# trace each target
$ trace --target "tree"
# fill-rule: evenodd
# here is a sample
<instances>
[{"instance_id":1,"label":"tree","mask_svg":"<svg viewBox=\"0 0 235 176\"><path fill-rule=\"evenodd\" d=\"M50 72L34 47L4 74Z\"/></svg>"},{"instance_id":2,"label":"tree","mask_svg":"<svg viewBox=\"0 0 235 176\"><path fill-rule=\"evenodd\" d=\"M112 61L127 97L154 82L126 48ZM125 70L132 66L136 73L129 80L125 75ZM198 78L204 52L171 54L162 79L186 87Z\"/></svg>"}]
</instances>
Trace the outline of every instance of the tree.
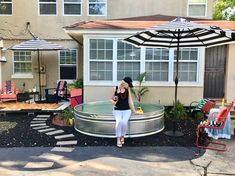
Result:
<instances>
[{"instance_id":1,"label":"tree","mask_svg":"<svg viewBox=\"0 0 235 176\"><path fill-rule=\"evenodd\" d=\"M235 1L233 0L216 0L214 4L214 10L213 19L218 20L228 20L235 21Z\"/></svg>"}]
</instances>

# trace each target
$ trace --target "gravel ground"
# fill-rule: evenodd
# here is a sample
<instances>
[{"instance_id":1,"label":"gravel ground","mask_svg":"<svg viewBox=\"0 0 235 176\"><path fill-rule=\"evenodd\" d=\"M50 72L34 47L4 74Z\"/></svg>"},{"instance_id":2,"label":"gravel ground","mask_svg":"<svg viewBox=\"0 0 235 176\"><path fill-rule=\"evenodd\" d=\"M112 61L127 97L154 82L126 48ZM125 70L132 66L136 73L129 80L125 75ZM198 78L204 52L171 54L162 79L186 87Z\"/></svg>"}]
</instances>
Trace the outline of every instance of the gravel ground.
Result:
<instances>
[{"instance_id":1,"label":"gravel ground","mask_svg":"<svg viewBox=\"0 0 235 176\"><path fill-rule=\"evenodd\" d=\"M0 116L0 147L20 147L49 146L55 146L56 142L55 137L45 135L45 133L40 133L30 127L30 123L35 116L27 116L27 114L7 114L7 116ZM183 137L170 137L166 136L163 132L153 135L145 137L126 139L125 146L181 146L190 147L195 146L196 130L196 124L191 120L185 120L179 122L177 129L185 134ZM72 133L78 141L77 146L113 146L117 143L115 139L103 138L91 137L80 133L70 127L63 127L55 126L51 124L51 118L46 122L48 126L54 127L58 129L63 129L67 134ZM166 125L165 130L171 130L172 128L171 123L167 122Z\"/></svg>"}]
</instances>

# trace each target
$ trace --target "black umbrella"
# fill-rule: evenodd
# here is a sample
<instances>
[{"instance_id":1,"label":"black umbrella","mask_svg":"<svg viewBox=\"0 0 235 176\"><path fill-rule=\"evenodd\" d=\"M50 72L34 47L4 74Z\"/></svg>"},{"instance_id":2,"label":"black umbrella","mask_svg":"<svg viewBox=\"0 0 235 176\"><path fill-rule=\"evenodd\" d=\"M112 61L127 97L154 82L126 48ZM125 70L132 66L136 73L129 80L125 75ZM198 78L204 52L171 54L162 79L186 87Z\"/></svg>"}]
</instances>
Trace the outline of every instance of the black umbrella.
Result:
<instances>
[{"instance_id":1,"label":"black umbrella","mask_svg":"<svg viewBox=\"0 0 235 176\"><path fill-rule=\"evenodd\" d=\"M39 52L42 51L48 51L59 50L63 50L67 49L59 45L55 44L52 43L42 39L36 38L34 38L34 39L23 42L19 44L17 44L9 48L9 50L13 50L30 51L37 51L38 66L39 82L39 99L41 102L41 84L40 67L40 63Z\"/></svg>"},{"instance_id":2,"label":"black umbrella","mask_svg":"<svg viewBox=\"0 0 235 176\"><path fill-rule=\"evenodd\" d=\"M214 26L213 27L206 25L202 24L198 24L190 22L185 19L179 17L174 20L165 24L154 27L142 32L140 32L123 40L136 46L155 47L177 48L176 61L175 87L175 93L174 112L173 131L167 131L166 134L172 136L179 136L183 134L175 130L176 126L175 122L176 116L177 89L178 85L178 76L179 54L179 49L183 47L185 48L194 47L209 47L218 45L227 44L235 41L235 35L234 31L226 31Z\"/></svg>"}]
</instances>

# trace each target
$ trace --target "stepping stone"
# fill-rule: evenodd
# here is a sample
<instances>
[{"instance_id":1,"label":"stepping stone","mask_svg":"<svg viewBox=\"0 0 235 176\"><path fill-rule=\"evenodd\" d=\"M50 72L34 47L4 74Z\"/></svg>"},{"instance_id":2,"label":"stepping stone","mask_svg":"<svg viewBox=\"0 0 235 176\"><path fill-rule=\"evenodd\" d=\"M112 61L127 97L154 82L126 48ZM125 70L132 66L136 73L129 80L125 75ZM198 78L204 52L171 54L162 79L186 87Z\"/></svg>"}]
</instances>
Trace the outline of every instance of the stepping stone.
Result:
<instances>
[{"instance_id":1,"label":"stepping stone","mask_svg":"<svg viewBox=\"0 0 235 176\"><path fill-rule=\"evenodd\" d=\"M59 141L55 144L58 145L76 145L77 144L77 140L73 140L71 141Z\"/></svg>"},{"instance_id":2,"label":"stepping stone","mask_svg":"<svg viewBox=\"0 0 235 176\"><path fill-rule=\"evenodd\" d=\"M40 123L38 124L30 124L31 127L40 126L45 126L47 124L45 123Z\"/></svg>"},{"instance_id":3,"label":"stepping stone","mask_svg":"<svg viewBox=\"0 0 235 176\"><path fill-rule=\"evenodd\" d=\"M65 132L62 130L57 130L55 131L51 131L53 132L44 133L47 135L52 135L59 134Z\"/></svg>"},{"instance_id":4,"label":"stepping stone","mask_svg":"<svg viewBox=\"0 0 235 176\"><path fill-rule=\"evenodd\" d=\"M71 152L76 148L70 147L72 148L68 147L55 147L50 150L53 152Z\"/></svg>"},{"instance_id":5,"label":"stepping stone","mask_svg":"<svg viewBox=\"0 0 235 176\"><path fill-rule=\"evenodd\" d=\"M45 121L49 118L35 118L32 120L39 121Z\"/></svg>"},{"instance_id":6,"label":"stepping stone","mask_svg":"<svg viewBox=\"0 0 235 176\"><path fill-rule=\"evenodd\" d=\"M32 124L41 123L45 123L45 121L31 121L30 123Z\"/></svg>"},{"instance_id":7,"label":"stepping stone","mask_svg":"<svg viewBox=\"0 0 235 176\"><path fill-rule=\"evenodd\" d=\"M47 160L57 161L63 158L65 156L50 153L44 153L41 155L37 157L42 158L43 158Z\"/></svg>"},{"instance_id":8,"label":"stepping stone","mask_svg":"<svg viewBox=\"0 0 235 176\"><path fill-rule=\"evenodd\" d=\"M48 118L52 115L38 115L35 117L44 117Z\"/></svg>"},{"instance_id":9,"label":"stepping stone","mask_svg":"<svg viewBox=\"0 0 235 176\"><path fill-rule=\"evenodd\" d=\"M68 138L74 137L74 135L72 134L67 134L65 135L61 135L55 136L55 139L59 139Z\"/></svg>"},{"instance_id":10,"label":"stepping stone","mask_svg":"<svg viewBox=\"0 0 235 176\"><path fill-rule=\"evenodd\" d=\"M54 163L55 162L31 162L27 163L24 167L25 168L31 168L33 169L38 168L36 169L41 168L52 168L52 167Z\"/></svg>"},{"instance_id":11,"label":"stepping stone","mask_svg":"<svg viewBox=\"0 0 235 176\"><path fill-rule=\"evenodd\" d=\"M48 129L43 129L37 131L39 132L46 132L54 130L57 130L54 128L46 128Z\"/></svg>"},{"instance_id":12,"label":"stepping stone","mask_svg":"<svg viewBox=\"0 0 235 176\"><path fill-rule=\"evenodd\" d=\"M46 128L50 127L48 126L41 126L39 127L35 127L32 129L36 130Z\"/></svg>"}]
</instances>

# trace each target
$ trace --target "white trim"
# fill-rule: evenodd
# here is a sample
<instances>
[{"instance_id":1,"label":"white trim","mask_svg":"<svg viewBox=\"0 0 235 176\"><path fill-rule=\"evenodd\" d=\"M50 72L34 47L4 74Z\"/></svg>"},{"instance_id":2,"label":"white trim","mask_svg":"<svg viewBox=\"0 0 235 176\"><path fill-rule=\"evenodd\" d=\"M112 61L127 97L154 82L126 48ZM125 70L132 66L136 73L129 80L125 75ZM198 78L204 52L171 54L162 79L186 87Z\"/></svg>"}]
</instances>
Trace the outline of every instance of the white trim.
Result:
<instances>
[{"instance_id":1,"label":"white trim","mask_svg":"<svg viewBox=\"0 0 235 176\"><path fill-rule=\"evenodd\" d=\"M208 3L208 2L209 1L205 0L205 3L189 3L190 0L188 0L187 7L187 16L190 17L207 17ZM195 16L189 15L189 6L191 5L205 5L205 16Z\"/></svg>"},{"instance_id":2,"label":"white trim","mask_svg":"<svg viewBox=\"0 0 235 176\"><path fill-rule=\"evenodd\" d=\"M105 2L105 11L103 15L89 14L89 5L90 3L89 0L87 0L87 16L107 16L107 4L108 6L107 0L104 0L104 2L95 2L99 4L104 4ZM90 4L95 4L96 3L92 3Z\"/></svg>"},{"instance_id":3,"label":"white trim","mask_svg":"<svg viewBox=\"0 0 235 176\"><path fill-rule=\"evenodd\" d=\"M0 61L0 90L2 87L2 83L1 85L2 81L2 63Z\"/></svg>"},{"instance_id":4,"label":"white trim","mask_svg":"<svg viewBox=\"0 0 235 176\"><path fill-rule=\"evenodd\" d=\"M7 4L11 4L12 6L12 14L0 14L0 16L13 16L13 8L14 10L13 4L13 0L10 2L2 2L0 3Z\"/></svg>"},{"instance_id":5,"label":"white trim","mask_svg":"<svg viewBox=\"0 0 235 176\"><path fill-rule=\"evenodd\" d=\"M75 5L80 4L81 5L80 9L81 7L80 11L81 9L80 14L65 14L64 11L64 7L65 3L64 0L63 0L62 4L63 2L62 6L62 10L63 16L82 16L82 6L83 8L82 3L83 0L81 0L81 2L80 3L70 2L66 2L66 4L77 4Z\"/></svg>"},{"instance_id":6,"label":"white trim","mask_svg":"<svg viewBox=\"0 0 235 176\"><path fill-rule=\"evenodd\" d=\"M84 57L84 85L87 86L113 86L117 85L118 81L117 80L117 44L118 39L126 38L126 34L125 36L121 35L114 35L116 36L108 35L95 35L84 35L83 41L84 43L84 51L83 49ZM89 76L90 78L89 67L89 39L106 39L113 40L113 80L111 81L90 81ZM205 48L198 48L198 60L196 61L191 61L197 63L197 77L195 82L189 82L179 81L179 87L185 87L183 86L194 87L203 87L204 71L204 70ZM143 83L144 85L149 86L156 86L158 87L163 86L172 87L170 86L175 86L173 75L174 65L174 52L175 48L170 48L169 51L169 59L168 64L169 62L168 75L168 81L148 81ZM140 61L134 60L130 60L130 62L140 62L140 73L145 71L145 48L143 47L142 46L140 55L141 55ZM129 60L125 60L126 63ZM106 60L109 61L111 60ZM134 83L135 85L135 80Z\"/></svg>"},{"instance_id":7,"label":"white trim","mask_svg":"<svg viewBox=\"0 0 235 176\"><path fill-rule=\"evenodd\" d=\"M60 64L60 52L64 50L59 50L58 53L58 75L59 79L58 77L59 80L63 80L67 81L68 84L70 82L71 83L75 80L73 79L61 79L60 76L60 65L74 65L76 68L76 79L78 76L78 49L74 48L69 49L71 52L71 50L75 50L76 52L76 63L74 64Z\"/></svg>"},{"instance_id":8,"label":"white trim","mask_svg":"<svg viewBox=\"0 0 235 176\"><path fill-rule=\"evenodd\" d=\"M56 1L55 3L53 2L42 2L40 3L40 0L38 0L38 16L57 16L58 14L58 4L57 0ZM56 5L56 14L40 14L40 4L54 4Z\"/></svg>"},{"instance_id":9,"label":"white trim","mask_svg":"<svg viewBox=\"0 0 235 176\"><path fill-rule=\"evenodd\" d=\"M33 74L28 73L30 74L24 74L18 73L20 74L13 74L12 73L11 78L24 79L33 79L34 78Z\"/></svg>"}]
</instances>

